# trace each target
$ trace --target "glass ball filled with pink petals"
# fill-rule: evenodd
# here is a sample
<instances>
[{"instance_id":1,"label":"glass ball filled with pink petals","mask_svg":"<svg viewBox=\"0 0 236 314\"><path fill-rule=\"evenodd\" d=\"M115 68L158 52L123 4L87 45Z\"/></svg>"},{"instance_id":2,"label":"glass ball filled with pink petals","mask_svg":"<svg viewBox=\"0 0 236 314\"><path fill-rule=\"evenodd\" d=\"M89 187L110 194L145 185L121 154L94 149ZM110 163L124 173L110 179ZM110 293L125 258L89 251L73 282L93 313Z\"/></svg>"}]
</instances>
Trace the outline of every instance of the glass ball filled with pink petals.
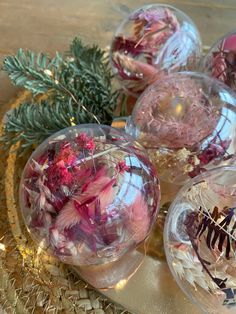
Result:
<instances>
[{"instance_id":1,"label":"glass ball filled with pink petals","mask_svg":"<svg viewBox=\"0 0 236 314\"><path fill-rule=\"evenodd\" d=\"M67 128L53 135L46 140L33 152L26 165L22 175L20 186L20 205L26 226L32 237L41 247L64 262L75 265L95 265L117 260L127 252L134 249L147 237L156 219L159 206L160 194L159 181L154 168L150 162L144 149L129 136L120 131L108 126L88 124Z\"/></svg>"},{"instance_id":2,"label":"glass ball filled with pink petals","mask_svg":"<svg viewBox=\"0 0 236 314\"><path fill-rule=\"evenodd\" d=\"M224 83L235 91L236 91L236 29L235 31L225 35L216 42L210 49L206 56L204 57L202 65L202 71L208 74L213 77L218 79Z\"/></svg>"},{"instance_id":3,"label":"glass ball filled with pink petals","mask_svg":"<svg viewBox=\"0 0 236 314\"><path fill-rule=\"evenodd\" d=\"M166 255L170 269L178 284L188 297L200 307L203 313L216 314L232 314L236 313L236 167L227 166L212 169L196 177L187 183L179 192L169 209L165 224L164 241Z\"/></svg>"},{"instance_id":4,"label":"glass ball filled with pink petals","mask_svg":"<svg viewBox=\"0 0 236 314\"><path fill-rule=\"evenodd\" d=\"M193 21L183 12L169 5L154 4L152 5L147 5L136 10L129 14L127 18L122 22L115 33L111 46L110 58L113 71L116 77L125 90L129 93L137 96L149 85L157 79L166 74L172 72L190 70L194 70L198 66L201 55L201 41L199 33Z\"/></svg>"},{"instance_id":5,"label":"glass ball filled with pink petals","mask_svg":"<svg viewBox=\"0 0 236 314\"><path fill-rule=\"evenodd\" d=\"M232 164L236 161L235 155L236 151L236 94L224 84L217 80L209 77L203 74L191 72L183 72L170 75L164 79L157 81L147 88L137 101L132 114L127 123L126 128L127 133L134 136L147 150L150 158L156 167L161 179L176 184L182 184L189 179L213 167Z\"/></svg>"}]
</instances>

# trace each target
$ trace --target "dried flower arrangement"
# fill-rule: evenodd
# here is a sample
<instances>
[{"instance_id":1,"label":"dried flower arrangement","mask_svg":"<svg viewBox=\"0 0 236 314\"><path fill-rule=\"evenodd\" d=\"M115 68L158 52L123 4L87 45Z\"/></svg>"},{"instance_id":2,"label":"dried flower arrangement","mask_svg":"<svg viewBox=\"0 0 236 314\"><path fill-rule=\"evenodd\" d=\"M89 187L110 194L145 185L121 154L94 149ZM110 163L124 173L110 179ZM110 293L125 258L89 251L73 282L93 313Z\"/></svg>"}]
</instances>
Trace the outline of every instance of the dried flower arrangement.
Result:
<instances>
[{"instance_id":1,"label":"dried flower arrangement","mask_svg":"<svg viewBox=\"0 0 236 314\"><path fill-rule=\"evenodd\" d=\"M132 12L118 29L114 38L111 48L111 61L114 72L126 91L135 95L143 91L146 87L169 71L194 68L200 55L201 45L197 30L192 21L181 12L169 6L161 5L149 5Z\"/></svg>"},{"instance_id":2,"label":"dried flower arrangement","mask_svg":"<svg viewBox=\"0 0 236 314\"><path fill-rule=\"evenodd\" d=\"M235 277L236 271L235 251L236 247L236 209L235 204L236 189L235 185L232 181L235 176L235 168L225 167L210 171L203 176L199 176L182 190L171 208L166 226L166 251L169 263L173 273L177 278L180 285L186 293L188 292L192 299L200 305L207 313L234 313L236 304L235 296L236 288L236 281ZM209 295L203 295L207 291ZM224 306L228 311L224 312Z\"/></svg>"},{"instance_id":3,"label":"dried flower arrangement","mask_svg":"<svg viewBox=\"0 0 236 314\"><path fill-rule=\"evenodd\" d=\"M106 126L91 125L80 127L73 127L51 137L39 147L29 160L22 177L20 192L21 206L26 223L33 238L54 255L58 256L62 261L76 265L91 264L98 264L115 260L144 240L148 234L157 214L159 199L158 181L156 178L155 173L142 148L134 142L127 141L125 135Z\"/></svg>"},{"instance_id":4,"label":"dried flower arrangement","mask_svg":"<svg viewBox=\"0 0 236 314\"><path fill-rule=\"evenodd\" d=\"M220 80L234 90L236 90L236 34L235 32L227 34L213 45L209 52L204 59L203 64L203 70L214 77Z\"/></svg>"},{"instance_id":5,"label":"dried flower arrangement","mask_svg":"<svg viewBox=\"0 0 236 314\"><path fill-rule=\"evenodd\" d=\"M99 263L114 260L139 243L146 237L156 216L156 210L159 199L158 184L154 189L155 173L144 153L128 142L120 144L121 138L102 136L98 139L85 132L76 135L72 143L63 137L54 141L49 139L47 150L29 161L22 186L24 208L26 223L31 233L63 261L75 264ZM11 144L21 140L25 146L41 142L45 137L63 127L87 121L111 124L118 94L112 90L111 81L112 77L104 53L96 47L84 47L79 40L74 40L69 55L61 56L57 54L53 60L42 54L34 55L34 53L20 50L16 56L6 58L4 67L15 84L25 87L33 93L32 102L23 104L9 115L5 127L5 139ZM176 168L183 174L192 177L206 170L210 163L215 166L219 162L231 160L235 139L223 133L236 121L226 110L235 113L229 105L223 112L216 101L219 110L215 110L210 99L201 91L194 81L189 80L188 84L177 84L171 88L167 84L165 93L160 94L158 101L159 120L155 121L155 107L144 106L139 118L144 117L147 130L158 131L158 137L141 133L140 139L145 144L152 158L158 166L162 165L165 170ZM127 38L116 36L112 49L112 62L126 89L135 95L172 68L179 70L193 64L198 53L198 47L195 36L189 37L183 31L176 15L168 8L140 10L130 15L129 20L134 24L132 37ZM185 278L195 289L199 287L208 292L216 292L217 296L226 296L224 304L235 303L229 296L235 294L234 265L231 260L235 245L234 233L236 229L234 217L235 207L214 207L208 210L200 206L196 213L187 215L183 225L193 250L187 252L186 243L172 247L172 253L175 258L175 270L181 279ZM234 49L232 44L225 42L219 54L215 54L215 68L212 74L234 88L234 54L222 50ZM211 262L205 259L205 251L196 246L201 242L214 252ZM122 181L125 186L125 196L133 194L132 202L127 203L116 195L122 192ZM182 121L165 118L165 110L174 111ZM218 261L219 257L228 260L215 268L211 264ZM168 173L169 180L179 180L175 173ZM143 178L142 185L137 184L137 177ZM222 125L220 130L216 130L220 119ZM184 97L187 104L187 110L182 104ZM192 45L190 49L186 49L186 41ZM46 129L42 128L41 122L45 122ZM132 164L133 154L137 160ZM219 192L219 186L214 186L215 190ZM229 277L223 279L223 272ZM194 49L196 54L190 56ZM203 273L209 276L203 277Z\"/></svg>"},{"instance_id":6,"label":"dried flower arrangement","mask_svg":"<svg viewBox=\"0 0 236 314\"><path fill-rule=\"evenodd\" d=\"M157 167L159 175L165 180L181 184L189 177L193 177L211 167L214 167L223 163L233 162L233 155L235 151L235 134L236 112L234 103L235 95L228 89L224 90L224 95L222 92L223 88L220 83L203 75L190 72L171 74L166 78L156 82L146 89L137 102L134 109L130 120L127 124L127 132L137 138L144 146L148 151L150 158Z\"/></svg>"}]
</instances>

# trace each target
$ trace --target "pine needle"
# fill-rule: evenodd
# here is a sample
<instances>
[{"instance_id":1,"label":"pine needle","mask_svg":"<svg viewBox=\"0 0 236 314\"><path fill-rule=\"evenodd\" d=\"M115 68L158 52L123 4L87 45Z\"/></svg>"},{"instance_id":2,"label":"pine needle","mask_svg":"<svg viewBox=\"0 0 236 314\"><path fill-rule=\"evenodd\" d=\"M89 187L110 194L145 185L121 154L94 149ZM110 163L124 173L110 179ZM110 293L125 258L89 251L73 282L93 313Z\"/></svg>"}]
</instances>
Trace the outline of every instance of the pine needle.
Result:
<instances>
[{"instance_id":1,"label":"pine needle","mask_svg":"<svg viewBox=\"0 0 236 314\"><path fill-rule=\"evenodd\" d=\"M75 38L70 47L70 51L63 55L56 53L55 57L51 58L47 55L43 53L35 53L32 51L19 49L15 56L7 56L4 61L3 70L7 72L13 84L23 87L32 92L32 98L31 102L22 104L17 108L11 111L4 126L4 134L2 140L6 147L13 144L18 141L22 141L22 147L27 147L33 144L39 144L50 135L59 130L71 125L72 120L74 124L87 123L94 123L111 124L117 101L118 92L112 90L112 77L107 58L104 51L95 46L92 47L83 45L79 38ZM46 100L36 103L34 95L47 95Z\"/></svg>"}]
</instances>

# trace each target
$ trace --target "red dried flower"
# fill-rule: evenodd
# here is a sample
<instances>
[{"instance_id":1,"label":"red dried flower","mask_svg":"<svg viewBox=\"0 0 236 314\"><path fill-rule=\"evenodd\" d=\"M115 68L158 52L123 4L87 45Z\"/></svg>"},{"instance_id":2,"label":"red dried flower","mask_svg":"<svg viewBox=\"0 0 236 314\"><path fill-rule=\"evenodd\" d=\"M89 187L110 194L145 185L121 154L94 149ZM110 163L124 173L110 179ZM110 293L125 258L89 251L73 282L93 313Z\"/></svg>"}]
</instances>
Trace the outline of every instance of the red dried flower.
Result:
<instances>
[{"instance_id":1,"label":"red dried flower","mask_svg":"<svg viewBox=\"0 0 236 314\"><path fill-rule=\"evenodd\" d=\"M56 164L51 165L47 170L47 178L48 184L51 189L55 191L58 187L58 186L62 185L71 186L74 180L73 181L73 176L72 174L65 165L65 164L62 160Z\"/></svg>"},{"instance_id":2,"label":"red dried flower","mask_svg":"<svg viewBox=\"0 0 236 314\"><path fill-rule=\"evenodd\" d=\"M211 142L206 149L202 151L202 152L198 157L198 158L201 162L202 165L206 165L207 164L211 161L216 158L224 155L229 146L231 141L229 140L224 140L226 141L222 141L218 144L214 142L216 141Z\"/></svg>"},{"instance_id":3,"label":"red dried flower","mask_svg":"<svg viewBox=\"0 0 236 314\"><path fill-rule=\"evenodd\" d=\"M93 139L91 138L89 138L86 143L85 142L84 148L90 151L91 152L93 152L95 148L95 144Z\"/></svg>"},{"instance_id":4,"label":"red dried flower","mask_svg":"<svg viewBox=\"0 0 236 314\"><path fill-rule=\"evenodd\" d=\"M125 161L121 161L116 165L116 169L119 173L123 174L125 171L129 171L130 169L130 167L126 165Z\"/></svg>"},{"instance_id":5,"label":"red dried flower","mask_svg":"<svg viewBox=\"0 0 236 314\"><path fill-rule=\"evenodd\" d=\"M79 145L80 145L82 149L88 150L89 152L93 153L93 152L95 148L95 144L93 138L89 137L88 137L86 133L81 133L81 134L77 136L76 140Z\"/></svg>"},{"instance_id":6,"label":"red dried flower","mask_svg":"<svg viewBox=\"0 0 236 314\"><path fill-rule=\"evenodd\" d=\"M69 143L63 143L61 146L59 151L55 158L55 163L59 163L57 162L63 161L65 165L72 166L76 160L76 155L71 146Z\"/></svg>"}]
</instances>

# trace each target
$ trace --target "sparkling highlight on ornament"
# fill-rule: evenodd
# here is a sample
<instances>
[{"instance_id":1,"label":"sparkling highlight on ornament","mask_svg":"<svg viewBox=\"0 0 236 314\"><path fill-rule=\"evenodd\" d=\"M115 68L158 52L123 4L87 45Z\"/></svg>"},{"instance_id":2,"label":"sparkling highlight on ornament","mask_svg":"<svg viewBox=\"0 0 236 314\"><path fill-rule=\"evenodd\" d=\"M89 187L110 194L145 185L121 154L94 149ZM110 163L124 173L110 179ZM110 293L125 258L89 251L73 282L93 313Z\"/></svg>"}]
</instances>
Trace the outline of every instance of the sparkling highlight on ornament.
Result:
<instances>
[{"instance_id":1,"label":"sparkling highlight on ornament","mask_svg":"<svg viewBox=\"0 0 236 314\"><path fill-rule=\"evenodd\" d=\"M123 289L126 285L128 281L126 279L122 279L124 280L119 281L114 288L114 289L118 291Z\"/></svg>"},{"instance_id":2,"label":"sparkling highlight on ornament","mask_svg":"<svg viewBox=\"0 0 236 314\"><path fill-rule=\"evenodd\" d=\"M147 237L156 219L160 199L159 182L156 173L143 148L130 137L122 132L107 126L97 125L81 125L65 129L51 136L37 148L28 161L23 172L20 187L20 205L26 225L32 237L43 249L47 249L49 253L58 257L61 261L75 265L96 265L117 260L127 252L133 249Z\"/></svg>"},{"instance_id":3,"label":"sparkling highlight on ornament","mask_svg":"<svg viewBox=\"0 0 236 314\"><path fill-rule=\"evenodd\" d=\"M2 243L0 243L0 249L1 251L5 251L6 249L5 245Z\"/></svg>"},{"instance_id":4,"label":"sparkling highlight on ornament","mask_svg":"<svg viewBox=\"0 0 236 314\"><path fill-rule=\"evenodd\" d=\"M165 181L172 182L176 184L183 184L186 180L199 174L213 167L235 163L236 141L236 96L229 88L218 81L202 74L190 72L182 72L169 75L164 79L157 81L152 85L141 95L136 104L132 114L126 125L126 131L137 139L148 150L149 156L155 165L161 178Z\"/></svg>"},{"instance_id":5,"label":"sparkling highlight on ornament","mask_svg":"<svg viewBox=\"0 0 236 314\"><path fill-rule=\"evenodd\" d=\"M196 27L192 20L181 11L171 6L154 4L156 5L148 5L138 9L131 13L121 24L116 31L111 47L111 54L110 59L113 70L116 76L126 91L134 95L138 95L149 85L157 79L167 73L186 70L194 70L198 64L201 54L201 41L200 36Z\"/></svg>"},{"instance_id":6,"label":"sparkling highlight on ornament","mask_svg":"<svg viewBox=\"0 0 236 314\"><path fill-rule=\"evenodd\" d=\"M208 53L203 60L202 71L218 79L234 90L236 91L236 31L227 34L218 40L210 49Z\"/></svg>"},{"instance_id":7,"label":"sparkling highlight on ornament","mask_svg":"<svg viewBox=\"0 0 236 314\"><path fill-rule=\"evenodd\" d=\"M165 250L169 266L176 280L180 287L188 296L194 302L206 313L214 314L218 313L227 314L233 314L236 310L236 179L236 167L220 167L206 172L198 176L192 180L181 189L176 198L169 209L165 225L164 238Z\"/></svg>"}]
</instances>

